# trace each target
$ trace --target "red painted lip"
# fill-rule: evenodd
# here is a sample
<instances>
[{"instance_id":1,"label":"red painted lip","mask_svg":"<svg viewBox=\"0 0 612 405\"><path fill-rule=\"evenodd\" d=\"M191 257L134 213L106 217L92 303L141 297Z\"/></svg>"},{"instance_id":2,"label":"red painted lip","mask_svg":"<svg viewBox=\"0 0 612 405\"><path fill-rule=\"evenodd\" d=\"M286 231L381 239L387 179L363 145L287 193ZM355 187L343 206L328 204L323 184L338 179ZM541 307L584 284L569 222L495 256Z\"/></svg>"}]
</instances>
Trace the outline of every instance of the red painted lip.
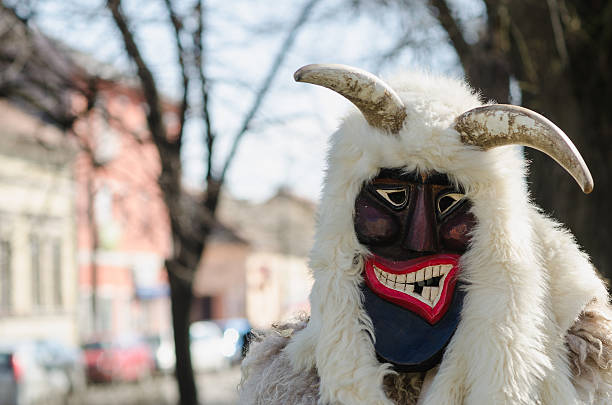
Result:
<instances>
[{"instance_id":1,"label":"red painted lip","mask_svg":"<svg viewBox=\"0 0 612 405\"><path fill-rule=\"evenodd\" d=\"M459 270L458 261L461 255L451 254L437 254L404 261L394 261L374 255L367 258L365 265L365 281L369 288L376 294L386 300L390 301L419 315L431 324L435 324L447 311L455 288L457 276ZM439 287L441 289L438 300L432 306L421 299L417 298L418 294L411 294L390 288L383 284L376 275L375 267L392 275L405 275L416 272L427 267L439 265L453 265L446 275L441 279Z\"/></svg>"}]
</instances>

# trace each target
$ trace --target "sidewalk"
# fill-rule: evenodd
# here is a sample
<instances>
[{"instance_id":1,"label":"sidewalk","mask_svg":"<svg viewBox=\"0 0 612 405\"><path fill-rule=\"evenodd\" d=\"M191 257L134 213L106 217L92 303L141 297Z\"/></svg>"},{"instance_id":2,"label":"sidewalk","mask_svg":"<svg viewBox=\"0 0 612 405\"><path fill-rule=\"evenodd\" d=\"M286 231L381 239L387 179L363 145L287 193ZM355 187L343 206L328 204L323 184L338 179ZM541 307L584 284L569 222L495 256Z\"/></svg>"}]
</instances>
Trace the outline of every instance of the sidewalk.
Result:
<instances>
[{"instance_id":1,"label":"sidewalk","mask_svg":"<svg viewBox=\"0 0 612 405\"><path fill-rule=\"evenodd\" d=\"M178 400L177 387L173 376L156 376L146 381L135 383L99 385L92 385L81 395L71 398L67 405L176 405ZM237 395L236 388L240 380L240 368L237 366L223 371L199 374L196 378L200 397L200 403L204 405L234 405L237 401Z\"/></svg>"}]
</instances>

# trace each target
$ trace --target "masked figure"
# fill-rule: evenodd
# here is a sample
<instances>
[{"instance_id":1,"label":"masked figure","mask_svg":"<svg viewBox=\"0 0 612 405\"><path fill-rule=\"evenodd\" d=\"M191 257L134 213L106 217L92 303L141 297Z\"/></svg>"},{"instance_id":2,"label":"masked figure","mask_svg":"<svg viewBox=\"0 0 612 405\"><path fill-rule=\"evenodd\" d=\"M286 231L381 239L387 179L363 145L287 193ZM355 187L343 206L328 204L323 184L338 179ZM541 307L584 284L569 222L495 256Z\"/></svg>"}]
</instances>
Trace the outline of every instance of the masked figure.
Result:
<instances>
[{"instance_id":1,"label":"masked figure","mask_svg":"<svg viewBox=\"0 0 612 405\"><path fill-rule=\"evenodd\" d=\"M328 87L350 100L359 109L348 115L332 139L311 264L315 281L310 297L311 318L277 327L271 334L258 336L243 363L243 380L240 388L241 404L543 404L612 404L612 318L605 286L570 234L531 203L524 179L525 165L517 144L539 149L562 165L587 194L594 185L583 159L566 135L551 122L533 111L511 105L482 105L472 90L457 80L411 73L389 84L362 70L340 65L309 65L296 72L296 80Z\"/></svg>"}]
</instances>

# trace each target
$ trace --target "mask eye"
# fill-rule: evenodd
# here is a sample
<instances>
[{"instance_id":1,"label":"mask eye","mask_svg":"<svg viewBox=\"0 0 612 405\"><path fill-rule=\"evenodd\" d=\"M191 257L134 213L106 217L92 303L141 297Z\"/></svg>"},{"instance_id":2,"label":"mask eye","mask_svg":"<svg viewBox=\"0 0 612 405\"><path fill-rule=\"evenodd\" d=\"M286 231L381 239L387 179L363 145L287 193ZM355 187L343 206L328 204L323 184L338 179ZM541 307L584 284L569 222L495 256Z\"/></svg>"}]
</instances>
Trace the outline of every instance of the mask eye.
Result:
<instances>
[{"instance_id":1,"label":"mask eye","mask_svg":"<svg viewBox=\"0 0 612 405\"><path fill-rule=\"evenodd\" d=\"M465 195L462 193L458 193L450 192L445 194L444 194L438 198L437 203L437 207L439 215L443 216L449 213L457 206L462 202Z\"/></svg>"},{"instance_id":2,"label":"mask eye","mask_svg":"<svg viewBox=\"0 0 612 405\"><path fill-rule=\"evenodd\" d=\"M406 205L408 198L408 193L406 188L392 189L385 189L377 188L376 193L395 208L402 208Z\"/></svg>"}]
</instances>

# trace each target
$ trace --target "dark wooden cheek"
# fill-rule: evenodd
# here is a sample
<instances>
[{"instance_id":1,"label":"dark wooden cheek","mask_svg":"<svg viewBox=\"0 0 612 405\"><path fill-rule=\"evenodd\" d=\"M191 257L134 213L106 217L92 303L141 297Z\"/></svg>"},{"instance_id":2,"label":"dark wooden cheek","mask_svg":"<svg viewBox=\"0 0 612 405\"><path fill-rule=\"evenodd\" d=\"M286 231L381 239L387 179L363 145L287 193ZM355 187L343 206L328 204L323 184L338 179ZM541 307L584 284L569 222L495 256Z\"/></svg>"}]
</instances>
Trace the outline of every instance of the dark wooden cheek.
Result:
<instances>
[{"instance_id":1,"label":"dark wooden cheek","mask_svg":"<svg viewBox=\"0 0 612 405\"><path fill-rule=\"evenodd\" d=\"M396 221L392 216L385 213L376 207L364 201L358 201L356 205L355 222L355 229L359 238L362 243L379 243L392 240L398 233L399 227Z\"/></svg>"},{"instance_id":2,"label":"dark wooden cheek","mask_svg":"<svg viewBox=\"0 0 612 405\"><path fill-rule=\"evenodd\" d=\"M462 210L446 220L440 227L439 234L442 244L446 249L459 252L463 252L467 249L470 239L469 233L476 224L476 218L466 209L462 209Z\"/></svg>"}]
</instances>

